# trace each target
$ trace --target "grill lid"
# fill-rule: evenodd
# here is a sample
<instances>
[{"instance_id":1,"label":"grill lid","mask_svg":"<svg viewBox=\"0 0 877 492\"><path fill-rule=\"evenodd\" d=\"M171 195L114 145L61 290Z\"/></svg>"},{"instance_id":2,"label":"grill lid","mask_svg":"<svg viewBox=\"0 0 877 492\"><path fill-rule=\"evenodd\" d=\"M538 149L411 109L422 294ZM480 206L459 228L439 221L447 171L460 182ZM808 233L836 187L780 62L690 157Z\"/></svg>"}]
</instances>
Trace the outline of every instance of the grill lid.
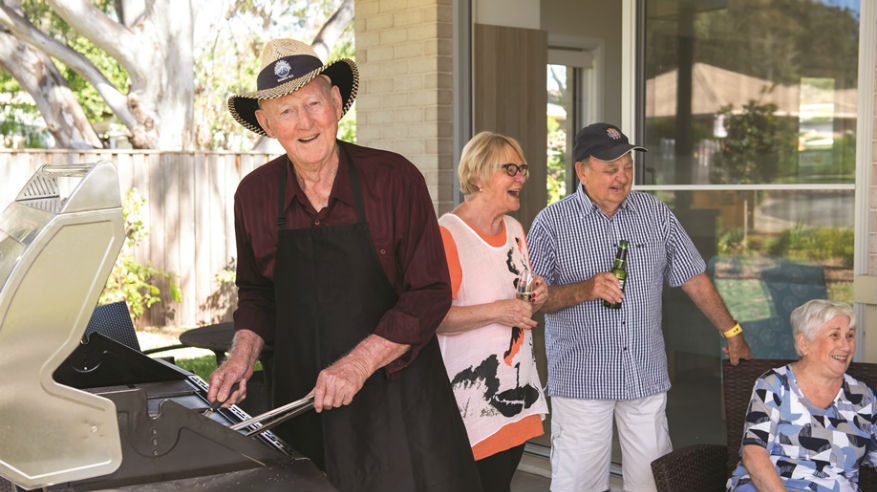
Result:
<instances>
[{"instance_id":1,"label":"grill lid","mask_svg":"<svg viewBox=\"0 0 877 492\"><path fill-rule=\"evenodd\" d=\"M111 473L120 466L122 458L115 404L108 399L55 382L51 375L78 345L98 298L124 241L124 231L116 169L111 162L103 161L93 164L71 165L44 165L31 178L16 198L0 215L0 389L0 475L28 489L47 486Z\"/></svg>"}]
</instances>

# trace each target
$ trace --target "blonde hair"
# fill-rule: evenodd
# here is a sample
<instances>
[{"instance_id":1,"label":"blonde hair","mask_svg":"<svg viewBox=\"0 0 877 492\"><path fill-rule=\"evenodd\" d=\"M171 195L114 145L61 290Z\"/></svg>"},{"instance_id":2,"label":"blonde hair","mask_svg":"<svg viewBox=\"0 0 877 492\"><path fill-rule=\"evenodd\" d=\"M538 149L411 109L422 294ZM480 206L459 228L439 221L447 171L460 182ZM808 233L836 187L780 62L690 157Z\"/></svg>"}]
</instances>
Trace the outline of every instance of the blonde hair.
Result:
<instances>
[{"instance_id":1,"label":"blonde hair","mask_svg":"<svg viewBox=\"0 0 877 492\"><path fill-rule=\"evenodd\" d=\"M461 192L467 196L480 190L477 184L479 180L483 183L488 182L496 165L503 164L503 160L507 154L509 148L518 154L521 160L521 164L526 164L526 160L522 149L517 140L511 137L488 131L482 131L471 138L469 142L463 148L458 169L458 175Z\"/></svg>"},{"instance_id":2,"label":"blonde hair","mask_svg":"<svg viewBox=\"0 0 877 492\"><path fill-rule=\"evenodd\" d=\"M790 316L790 320L792 325L795 349L798 356L802 355L798 342L798 335L803 334L808 341L812 341L818 330L823 324L837 316L842 315L850 319L849 328L854 328L856 323L855 315L850 305L842 302L819 299L813 299L793 310Z\"/></svg>"}]
</instances>

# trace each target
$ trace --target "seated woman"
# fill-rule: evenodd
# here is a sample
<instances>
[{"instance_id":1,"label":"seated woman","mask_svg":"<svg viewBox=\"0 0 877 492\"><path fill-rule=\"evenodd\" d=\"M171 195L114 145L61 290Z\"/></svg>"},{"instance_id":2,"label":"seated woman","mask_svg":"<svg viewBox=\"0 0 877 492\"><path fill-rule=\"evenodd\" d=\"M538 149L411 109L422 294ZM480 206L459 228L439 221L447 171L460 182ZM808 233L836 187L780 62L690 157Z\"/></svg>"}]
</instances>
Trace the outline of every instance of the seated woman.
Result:
<instances>
[{"instance_id":1,"label":"seated woman","mask_svg":"<svg viewBox=\"0 0 877 492\"><path fill-rule=\"evenodd\" d=\"M439 221L450 273L453 298L452 307L438 329L438 339L443 358L466 429L485 491L507 491L527 440L543 434L541 415L548 412L535 364L531 329L538 325L531 317L547 299L547 287L541 277L534 277L531 290L526 275L530 272L524 232L520 222L505 214L520 209L520 193L528 175L528 168L519 144L512 138L489 132L481 132L472 138L462 151L458 174L465 201L452 212L442 216ZM518 291L530 300L516 299Z\"/></svg>"},{"instance_id":2,"label":"seated woman","mask_svg":"<svg viewBox=\"0 0 877 492\"><path fill-rule=\"evenodd\" d=\"M742 444L742 462L737 467L727 485L729 491L772 491L797 490L820 491L857 491L860 464L877 467L877 404L874 392L863 383L845 374L855 351L855 318L851 307L844 303L822 300L812 300L792 311L791 318L796 349L800 358L797 362L768 371L756 381L745 420Z\"/></svg>"}]
</instances>

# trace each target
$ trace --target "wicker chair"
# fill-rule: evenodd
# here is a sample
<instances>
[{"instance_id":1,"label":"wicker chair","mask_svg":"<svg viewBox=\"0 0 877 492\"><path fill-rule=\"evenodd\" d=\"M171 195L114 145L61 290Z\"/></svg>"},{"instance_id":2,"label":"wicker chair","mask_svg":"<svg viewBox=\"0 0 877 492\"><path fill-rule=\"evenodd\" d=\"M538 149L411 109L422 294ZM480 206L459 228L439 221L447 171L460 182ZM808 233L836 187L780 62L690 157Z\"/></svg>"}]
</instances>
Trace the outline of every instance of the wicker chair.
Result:
<instances>
[{"instance_id":1,"label":"wicker chair","mask_svg":"<svg viewBox=\"0 0 877 492\"><path fill-rule=\"evenodd\" d=\"M739 460L738 453L742 437L744 419L755 381L762 374L770 369L783 366L792 360L758 359L739 362L739 366L731 366L728 360L722 361L723 384L726 418L727 446L717 445L695 445L676 450L652 462L652 468L658 491L663 492L688 491L724 491L726 482ZM877 363L851 363L847 373L866 384L877 393ZM862 491L877 491L877 474L873 468L861 467L859 487Z\"/></svg>"}]
</instances>

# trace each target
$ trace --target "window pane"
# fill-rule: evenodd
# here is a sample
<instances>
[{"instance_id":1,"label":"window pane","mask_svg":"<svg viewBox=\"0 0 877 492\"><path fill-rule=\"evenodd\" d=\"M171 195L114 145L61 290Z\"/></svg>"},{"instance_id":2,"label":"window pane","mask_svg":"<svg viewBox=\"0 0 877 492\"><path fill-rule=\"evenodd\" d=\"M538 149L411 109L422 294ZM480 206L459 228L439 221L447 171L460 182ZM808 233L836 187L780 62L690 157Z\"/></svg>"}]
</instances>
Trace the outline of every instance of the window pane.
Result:
<instances>
[{"instance_id":1,"label":"window pane","mask_svg":"<svg viewBox=\"0 0 877 492\"><path fill-rule=\"evenodd\" d=\"M757 358L795 358L789 315L792 310L813 297L852 302L852 282L859 2L855 0L645 0L643 75L640 80L644 106L644 142L650 151L638 156L637 185L656 194L673 209L708 264L708 272L733 315L744 326L744 334ZM674 446L726 440L721 408L720 347L724 344L716 330L682 291L664 288L663 324L672 388L668 401L668 417Z\"/></svg>"},{"instance_id":2,"label":"window pane","mask_svg":"<svg viewBox=\"0 0 877 492\"><path fill-rule=\"evenodd\" d=\"M567 150L570 135L574 135L575 131L568 127L573 124L573 100L572 93L574 86L572 79L575 69L566 65L548 64L547 69L547 88L548 92L547 119L548 146L547 151L547 204L551 204L566 196Z\"/></svg>"},{"instance_id":3,"label":"window pane","mask_svg":"<svg viewBox=\"0 0 877 492\"><path fill-rule=\"evenodd\" d=\"M645 54L645 144L652 151L645 155L641 183L646 184L854 182L859 5L857 1L755 0L702 1L650 0L646 1Z\"/></svg>"},{"instance_id":4,"label":"window pane","mask_svg":"<svg viewBox=\"0 0 877 492\"><path fill-rule=\"evenodd\" d=\"M756 358L795 359L789 316L792 310L810 299L825 298L851 303L853 299L853 222L854 196L852 190L788 190L706 190L655 192L676 214L707 263L707 271L732 314L744 328L744 334ZM725 428L722 420L719 357L722 341L716 330L681 290L665 287L663 299L663 328L668 357L668 369L673 386L668 399L668 417L674 447L707 442L722 443L725 439ZM679 208L679 203L692 204L691 208Z\"/></svg>"}]
</instances>

